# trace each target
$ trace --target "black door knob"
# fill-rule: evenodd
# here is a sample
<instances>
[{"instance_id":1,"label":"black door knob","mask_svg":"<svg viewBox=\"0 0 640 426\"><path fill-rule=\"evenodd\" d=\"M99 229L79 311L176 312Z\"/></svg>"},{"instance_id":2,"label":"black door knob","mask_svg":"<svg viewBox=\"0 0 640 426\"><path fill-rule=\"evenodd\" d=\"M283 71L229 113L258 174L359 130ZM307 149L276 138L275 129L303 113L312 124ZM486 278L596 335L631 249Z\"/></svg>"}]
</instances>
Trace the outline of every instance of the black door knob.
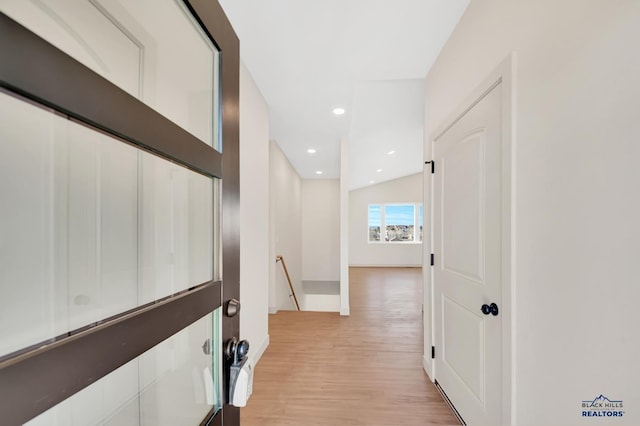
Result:
<instances>
[{"instance_id":1,"label":"black door knob","mask_svg":"<svg viewBox=\"0 0 640 426\"><path fill-rule=\"evenodd\" d=\"M482 305L481 310L483 314L487 315L492 314L493 316L497 316L499 312L498 306L494 303L489 304L491 305L484 304Z\"/></svg>"}]
</instances>

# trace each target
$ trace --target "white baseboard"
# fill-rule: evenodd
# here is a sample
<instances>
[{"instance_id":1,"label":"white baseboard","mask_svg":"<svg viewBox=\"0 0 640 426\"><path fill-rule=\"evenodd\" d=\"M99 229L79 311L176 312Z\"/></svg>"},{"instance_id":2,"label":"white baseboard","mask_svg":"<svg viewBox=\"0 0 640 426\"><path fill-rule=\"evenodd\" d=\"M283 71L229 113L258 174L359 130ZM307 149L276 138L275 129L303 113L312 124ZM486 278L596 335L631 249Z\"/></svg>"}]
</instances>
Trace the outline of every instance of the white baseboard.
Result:
<instances>
[{"instance_id":1,"label":"white baseboard","mask_svg":"<svg viewBox=\"0 0 640 426\"><path fill-rule=\"evenodd\" d=\"M343 316L349 316L350 314L350 308L348 307L344 308L341 308L340 311L340 315Z\"/></svg>"},{"instance_id":2,"label":"white baseboard","mask_svg":"<svg viewBox=\"0 0 640 426\"><path fill-rule=\"evenodd\" d=\"M269 314L276 314L278 312L278 308L276 307L269 306L268 309Z\"/></svg>"},{"instance_id":3,"label":"white baseboard","mask_svg":"<svg viewBox=\"0 0 640 426\"><path fill-rule=\"evenodd\" d=\"M252 351L250 352L253 352L251 357L255 365L257 364L262 356L269 345L270 339L269 335L267 335L263 341L259 346L255 347L254 351L252 346Z\"/></svg>"}]
</instances>

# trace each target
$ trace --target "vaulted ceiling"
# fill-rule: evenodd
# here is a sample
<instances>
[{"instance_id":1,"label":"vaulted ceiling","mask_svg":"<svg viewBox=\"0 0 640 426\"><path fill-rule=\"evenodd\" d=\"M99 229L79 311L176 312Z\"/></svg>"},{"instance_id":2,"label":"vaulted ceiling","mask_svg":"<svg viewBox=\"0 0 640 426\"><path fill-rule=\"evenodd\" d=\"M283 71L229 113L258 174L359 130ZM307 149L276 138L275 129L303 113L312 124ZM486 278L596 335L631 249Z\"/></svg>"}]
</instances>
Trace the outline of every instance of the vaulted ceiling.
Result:
<instances>
[{"instance_id":1,"label":"vaulted ceiling","mask_svg":"<svg viewBox=\"0 0 640 426\"><path fill-rule=\"evenodd\" d=\"M468 4L470 0L219 0L240 38L242 59L269 105L270 139L276 141L303 179L340 178L340 142L346 138L350 148L349 188L353 189L422 171L424 78ZM338 107L346 109L344 115L334 115L331 110Z\"/></svg>"}]
</instances>

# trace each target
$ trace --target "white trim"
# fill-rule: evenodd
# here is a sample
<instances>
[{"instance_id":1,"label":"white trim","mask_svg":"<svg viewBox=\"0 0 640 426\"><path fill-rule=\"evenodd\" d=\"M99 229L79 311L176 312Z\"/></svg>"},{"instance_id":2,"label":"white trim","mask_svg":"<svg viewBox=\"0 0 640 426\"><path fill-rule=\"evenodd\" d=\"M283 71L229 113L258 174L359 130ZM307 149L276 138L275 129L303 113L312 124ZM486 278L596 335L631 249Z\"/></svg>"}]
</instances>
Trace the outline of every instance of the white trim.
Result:
<instances>
[{"instance_id":1,"label":"white trim","mask_svg":"<svg viewBox=\"0 0 640 426\"><path fill-rule=\"evenodd\" d=\"M344 138L341 140L340 153L340 229L340 315L347 316L350 314L349 281L349 150L348 139Z\"/></svg>"},{"instance_id":2,"label":"white trim","mask_svg":"<svg viewBox=\"0 0 640 426\"><path fill-rule=\"evenodd\" d=\"M429 356L428 358L426 354L422 356L422 365L425 372L432 383L434 382L433 371L433 367L432 369L433 364L431 359Z\"/></svg>"},{"instance_id":3,"label":"white trim","mask_svg":"<svg viewBox=\"0 0 640 426\"><path fill-rule=\"evenodd\" d=\"M435 333L433 317L434 312L433 291L433 268L430 261L433 246L432 235L432 218L433 214L432 209L431 195L432 191L432 178L431 167L427 167L426 160L423 167L423 198L424 204L428 204L429 208L423 208L423 247L422 256L423 264L422 268L423 284L423 342L424 352L423 359L427 361L423 365L427 374L433 382L435 378L434 362L431 358L431 347L435 346L434 339ZM425 150L425 156L431 150Z\"/></svg>"},{"instance_id":4,"label":"white trim","mask_svg":"<svg viewBox=\"0 0 640 426\"><path fill-rule=\"evenodd\" d=\"M278 308L277 307L269 306L268 309L269 314L276 314L278 312Z\"/></svg>"},{"instance_id":5,"label":"white trim","mask_svg":"<svg viewBox=\"0 0 640 426\"><path fill-rule=\"evenodd\" d=\"M515 271L515 249L516 245L515 218L516 201L515 186L515 116L516 95L515 85L516 63L516 52L511 52L489 75L435 130L428 141L429 149L424 149L433 157L433 142L457 122L468 111L496 86L502 83L502 237L502 305L500 309L502 320L502 415L502 424L515 424L516 414L516 379L515 350L516 346L515 323ZM431 286L432 318L432 337L436 324L433 307L433 286ZM431 194L425 191L424 203L433 206ZM430 232L433 236L433 212L431 212ZM437 371L433 362L434 379L437 378ZM431 237L431 252L433 252L433 241ZM431 284L434 277L431 273ZM430 187L434 184L432 178Z\"/></svg>"},{"instance_id":6,"label":"white trim","mask_svg":"<svg viewBox=\"0 0 640 426\"><path fill-rule=\"evenodd\" d=\"M517 342L515 313L517 308L516 299L517 284L516 273L516 216L517 209L516 182L516 156L517 140L516 129L517 121L516 117L517 73L517 53L513 50L503 64L504 91L506 116L508 119L503 121L506 128L502 130L508 135L508 147L510 151L503 152L503 167L508 166L509 176L508 186L504 187L507 191L508 203L503 202L503 209L508 209L508 223L503 223L503 237L506 244L508 244L510 258L503 264L505 277L508 277L508 286L503 286L503 300L508 300L510 305L508 312L509 323L503 326L503 334L509 338L509 345L503 344L503 420L508 419L512 425L516 425L516 411L517 407L516 394L516 354Z\"/></svg>"},{"instance_id":7,"label":"white trim","mask_svg":"<svg viewBox=\"0 0 640 426\"><path fill-rule=\"evenodd\" d=\"M269 337L268 333L263 341L252 354L252 359L255 365L258 363L270 343L270 335Z\"/></svg>"}]
</instances>

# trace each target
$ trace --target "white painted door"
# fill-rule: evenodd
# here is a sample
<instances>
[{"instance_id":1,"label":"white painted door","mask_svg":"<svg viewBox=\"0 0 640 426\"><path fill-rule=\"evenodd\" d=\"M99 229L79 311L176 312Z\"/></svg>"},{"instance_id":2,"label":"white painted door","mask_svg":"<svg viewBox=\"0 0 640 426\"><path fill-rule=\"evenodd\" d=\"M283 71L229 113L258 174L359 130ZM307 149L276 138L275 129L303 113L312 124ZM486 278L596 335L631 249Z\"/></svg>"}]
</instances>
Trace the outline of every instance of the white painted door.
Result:
<instances>
[{"instance_id":1,"label":"white painted door","mask_svg":"<svg viewBox=\"0 0 640 426\"><path fill-rule=\"evenodd\" d=\"M502 89L502 84L498 84L447 130L433 142L433 158L435 162L433 209L433 233L435 257L434 276L434 309L436 350L435 365L436 379L465 422L470 425L482 424L493 425L501 424L502 379L502 299L501 253L502 249L501 215ZM482 312L482 305L489 307L493 302L498 308L497 315Z\"/></svg>"}]
</instances>

